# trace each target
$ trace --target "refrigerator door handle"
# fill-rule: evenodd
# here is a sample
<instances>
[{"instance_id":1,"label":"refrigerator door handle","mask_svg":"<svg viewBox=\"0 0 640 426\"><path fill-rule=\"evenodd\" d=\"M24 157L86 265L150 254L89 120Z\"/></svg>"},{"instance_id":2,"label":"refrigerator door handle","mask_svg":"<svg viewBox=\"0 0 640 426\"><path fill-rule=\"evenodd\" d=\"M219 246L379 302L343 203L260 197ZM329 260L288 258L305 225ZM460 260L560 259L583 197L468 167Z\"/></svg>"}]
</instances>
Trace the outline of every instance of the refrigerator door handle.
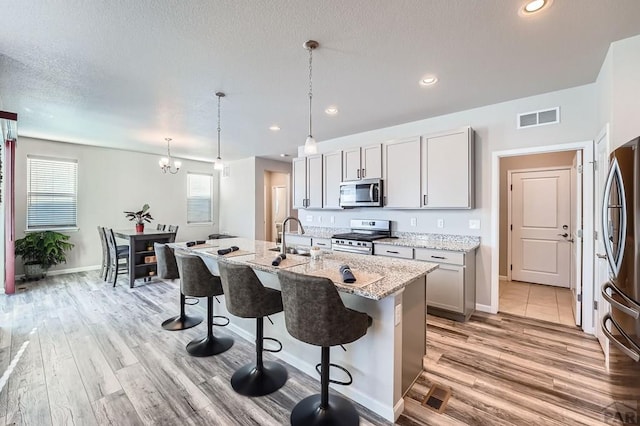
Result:
<instances>
[{"instance_id":1,"label":"refrigerator door handle","mask_svg":"<svg viewBox=\"0 0 640 426\"><path fill-rule=\"evenodd\" d=\"M614 284L609 281L602 285L601 292L602 296L614 307L622 311L626 314L636 319L640 319L640 305L636 302L617 289ZM621 303L613 298L613 293L617 294L621 298L630 306L628 306ZM607 294L607 289L611 289L612 295Z\"/></svg>"},{"instance_id":2,"label":"refrigerator door handle","mask_svg":"<svg viewBox=\"0 0 640 426\"><path fill-rule=\"evenodd\" d=\"M610 314L606 314L603 318L601 324L603 332L610 342L614 343L619 349L636 362L640 362L640 348L631 338L619 325L611 316ZM620 335L624 337L631 347L631 349L617 339L609 330L606 325L607 321L611 322L612 326L616 328Z\"/></svg>"},{"instance_id":3,"label":"refrigerator door handle","mask_svg":"<svg viewBox=\"0 0 640 426\"><path fill-rule=\"evenodd\" d=\"M627 216L626 207L626 197L620 169L617 159L614 157L611 164L604 191L602 210L602 226L604 245L607 258L613 276L617 276L620 270L626 241ZM614 231L610 212L613 208L618 216L619 222L617 249L617 253L613 253ZM615 205L611 205L611 194L614 181L617 188L617 194L619 199L615 201Z\"/></svg>"}]
</instances>

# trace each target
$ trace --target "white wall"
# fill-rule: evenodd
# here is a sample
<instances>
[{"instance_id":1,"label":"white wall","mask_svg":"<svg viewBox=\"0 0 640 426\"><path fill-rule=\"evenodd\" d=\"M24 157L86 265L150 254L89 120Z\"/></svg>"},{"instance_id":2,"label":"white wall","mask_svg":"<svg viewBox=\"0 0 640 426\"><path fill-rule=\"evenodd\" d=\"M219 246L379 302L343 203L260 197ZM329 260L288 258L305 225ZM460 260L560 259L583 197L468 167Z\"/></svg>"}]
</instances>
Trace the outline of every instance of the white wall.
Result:
<instances>
[{"instance_id":1,"label":"white wall","mask_svg":"<svg viewBox=\"0 0 640 426\"><path fill-rule=\"evenodd\" d=\"M26 190L27 175L26 162L28 154L78 160L78 206L77 217L79 231L67 232L75 246L68 256L68 262L51 269L70 269L99 265L101 261L101 247L96 227L100 225L117 229L133 229L134 225L125 218L123 211L140 209L144 203L150 204L150 211L155 220L146 226L155 227L157 223L179 225L177 240L182 241L205 238L208 234L217 232L217 207L215 201L217 197L218 179L210 163L182 159L182 168L177 175L163 174L158 167L159 155L141 153L21 137L18 141L16 152L16 236L21 239L26 228ZM214 225L186 225L186 193L188 172L206 173L214 175ZM22 274L22 262L17 262L17 273Z\"/></svg>"},{"instance_id":2,"label":"white wall","mask_svg":"<svg viewBox=\"0 0 640 426\"><path fill-rule=\"evenodd\" d=\"M375 130L321 142L318 146L319 152L328 152L349 147L388 141L394 139L449 130L469 125L475 130L476 150L476 208L468 211L385 210L381 208L329 211L300 210L299 217L308 225L307 216L312 216L313 225L347 227L351 218L383 218L395 221L394 230L413 232L437 232L450 234L481 235L481 246L477 254L477 303L490 306L491 231L490 227L491 185L491 153L498 150L569 143L592 140L598 132L595 84L582 86L487 106L442 116ZM560 124L517 130L516 125L516 114L526 112L560 106L561 120ZM468 219L481 219L481 230L469 230ZM437 229L436 224L439 217L445 220L445 229ZM410 226L410 220L415 217L417 221L417 227ZM330 223L331 216L335 217L335 224ZM298 153L302 155L302 145Z\"/></svg>"},{"instance_id":3,"label":"white wall","mask_svg":"<svg viewBox=\"0 0 640 426\"><path fill-rule=\"evenodd\" d=\"M611 137L611 149L614 149L636 137L640 136L640 35L630 38L615 42L611 44L613 81Z\"/></svg>"}]
</instances>

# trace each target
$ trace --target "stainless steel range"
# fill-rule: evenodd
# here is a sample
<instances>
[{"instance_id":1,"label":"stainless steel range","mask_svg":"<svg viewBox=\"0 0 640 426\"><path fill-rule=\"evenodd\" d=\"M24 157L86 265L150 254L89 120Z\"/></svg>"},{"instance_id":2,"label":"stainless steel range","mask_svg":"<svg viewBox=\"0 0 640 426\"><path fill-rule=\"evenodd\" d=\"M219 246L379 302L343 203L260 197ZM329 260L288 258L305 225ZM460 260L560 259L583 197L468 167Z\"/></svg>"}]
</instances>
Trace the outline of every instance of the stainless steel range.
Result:
<instances>
[{"instance_id":1,"label":"stainless steel range","mask_svg":"<svg viewBox=\"0 0 640 426\"><path fill-rule=\"evenodd\" d=\"M350 222L351 233L337 234L332 236L332 250L336 251L349 252L369 255L373 255L373 241L384 238L389 238L391 235L391 222L387 220L372 220L352 219Z\"/></svg>"}]
</instances>

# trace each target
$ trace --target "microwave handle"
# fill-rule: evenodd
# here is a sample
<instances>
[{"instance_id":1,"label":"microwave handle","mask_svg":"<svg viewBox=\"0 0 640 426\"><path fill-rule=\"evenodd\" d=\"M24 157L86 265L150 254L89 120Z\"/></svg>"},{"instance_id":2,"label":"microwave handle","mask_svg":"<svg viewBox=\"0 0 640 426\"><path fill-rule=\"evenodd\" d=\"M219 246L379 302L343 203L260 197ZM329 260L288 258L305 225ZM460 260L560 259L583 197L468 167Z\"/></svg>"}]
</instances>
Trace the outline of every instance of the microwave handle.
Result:
<instances>
[{"instance_id":1,"label":"microwave handle","mask_svg":"<svg viewBox=\"0 0 640 426\"><path fill-rule=\"evenodd\" d=\"M374 198L374 188L375 184L370 184L369 193L370 201L375 201Z\"/></svg>"}]
</instances>

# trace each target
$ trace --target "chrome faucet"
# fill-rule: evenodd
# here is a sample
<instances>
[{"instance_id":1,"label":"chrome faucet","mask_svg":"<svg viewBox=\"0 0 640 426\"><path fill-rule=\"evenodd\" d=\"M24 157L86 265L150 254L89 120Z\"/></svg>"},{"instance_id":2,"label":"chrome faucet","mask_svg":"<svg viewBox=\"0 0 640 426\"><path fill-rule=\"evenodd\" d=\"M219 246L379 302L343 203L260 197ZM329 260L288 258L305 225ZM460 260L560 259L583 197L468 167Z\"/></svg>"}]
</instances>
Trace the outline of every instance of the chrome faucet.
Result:
<instances>
[{"instance_id":1,"label":"chrome faucet","mask_svg":"<svg viewBox=\"0 0 640 426\"><path fill-rule=\"evenodd\" d=\"M298 218L291 216L287 217L286 217L282 223L282 236L281 249L280 253L284 255L286 255L286 248L285 239L286 229L286 225L289 220L294 220L298 223L299 227L298 233L300 234L304 234L304 229L302 225L302 224Z\"/></svg>"}]
</instances>

